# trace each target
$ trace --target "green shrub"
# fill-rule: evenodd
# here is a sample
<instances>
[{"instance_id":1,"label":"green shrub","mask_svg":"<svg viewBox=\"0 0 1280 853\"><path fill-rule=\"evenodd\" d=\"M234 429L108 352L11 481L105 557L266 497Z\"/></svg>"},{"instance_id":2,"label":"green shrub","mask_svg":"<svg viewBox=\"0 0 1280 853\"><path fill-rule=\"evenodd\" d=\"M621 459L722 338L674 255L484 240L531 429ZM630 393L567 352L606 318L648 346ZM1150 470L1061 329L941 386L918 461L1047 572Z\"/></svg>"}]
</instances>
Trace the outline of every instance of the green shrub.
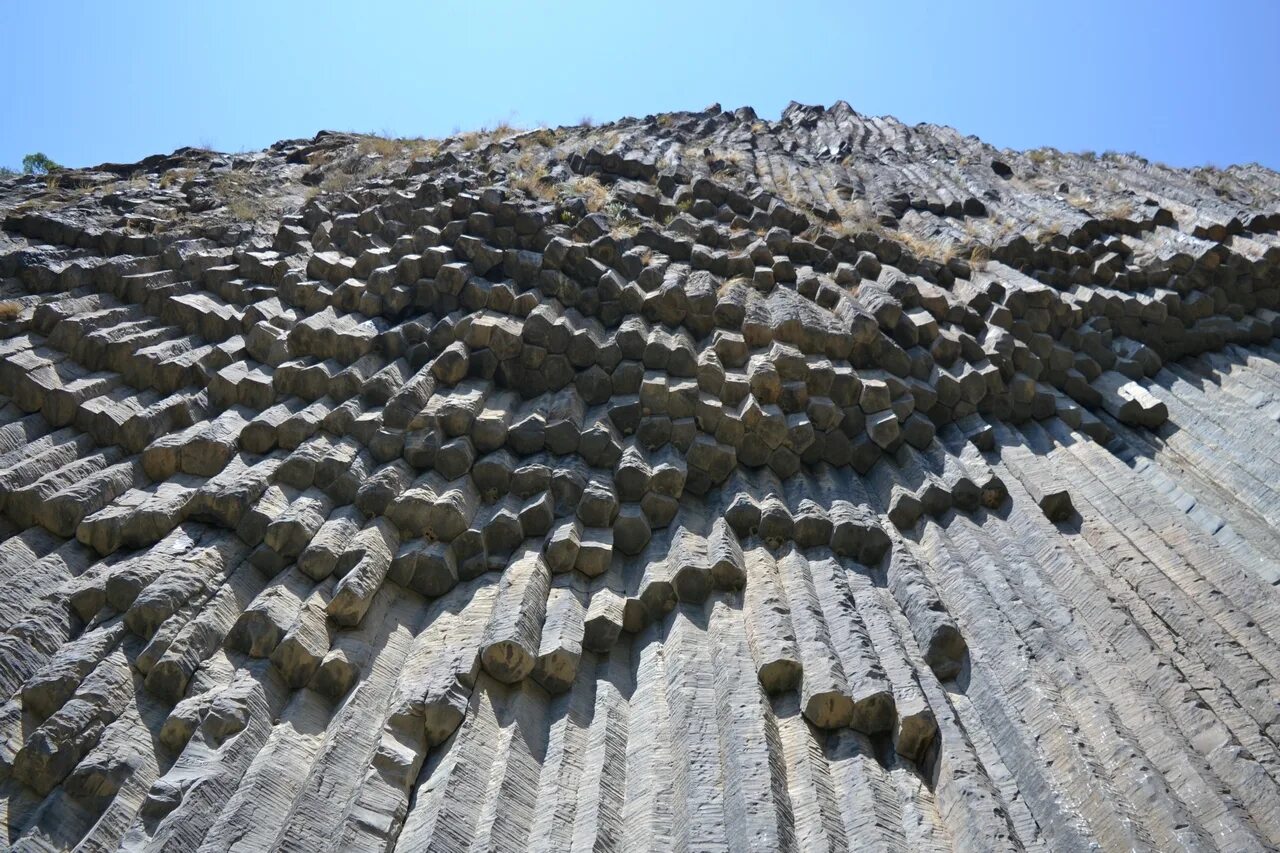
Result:
<instances>
[{"instance_id":1,"label":"green shrub","mask_svg":"<svg viewBox=\"0 0 1280 853\"><path fill-rule=\"evenodd\" d=\"M23 173L29 175L44 175L62 169L62 166L40 152L25 155L22 162Z\"/></svg>"}]
</instances>

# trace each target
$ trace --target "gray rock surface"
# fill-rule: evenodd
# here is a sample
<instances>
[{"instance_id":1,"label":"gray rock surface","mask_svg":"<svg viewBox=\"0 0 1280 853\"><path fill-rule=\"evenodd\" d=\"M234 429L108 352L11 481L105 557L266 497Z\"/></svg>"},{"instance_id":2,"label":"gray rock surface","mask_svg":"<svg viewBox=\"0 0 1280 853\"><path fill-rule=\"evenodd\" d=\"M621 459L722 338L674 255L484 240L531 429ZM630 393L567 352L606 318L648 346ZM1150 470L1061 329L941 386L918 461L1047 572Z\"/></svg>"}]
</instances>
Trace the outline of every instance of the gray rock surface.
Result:
<instances>
[{"instance_id":1,"label":"gray rock surface","mask_svg":"<svg viewBox=\"0 0 1280 853\"><path fill-rule=\"evenodd\" d=\"M0 616L0 846L17 850L1267 850L1280 848L1280 344L1280 176L1255 166L1178 171L1131 156L999 151L947 128L861 116L841 102L828 109L791 104L777 122L717 107L585 127L473 133L433 142L326 133L238 156L195 150L0 184Z\"/></svg>"}]
</instances>

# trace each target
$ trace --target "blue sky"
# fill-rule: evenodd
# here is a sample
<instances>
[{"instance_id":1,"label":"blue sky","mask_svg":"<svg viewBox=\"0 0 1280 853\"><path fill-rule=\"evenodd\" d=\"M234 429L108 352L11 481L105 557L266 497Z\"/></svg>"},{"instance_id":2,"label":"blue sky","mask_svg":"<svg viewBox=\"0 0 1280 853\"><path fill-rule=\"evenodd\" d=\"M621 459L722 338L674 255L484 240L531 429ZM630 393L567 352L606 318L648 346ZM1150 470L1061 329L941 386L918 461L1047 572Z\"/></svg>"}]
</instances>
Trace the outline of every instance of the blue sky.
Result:
<instances>
[{"instance_id":1,"label":"blue sky","mask_svg":"<svg viewBox=\"0 0 1280 853\"><path fill-rule=\"evenodd\" d=\"M1280 169L1280 1L1202 3L1144 0L893 2L610 2L333 2L314 0L76 2L8 0L5 11L5 108L0 123L0 164L17 168L24 154L38 150L70 166L129 161L189 144L237 152L330 128L434 137L505 120L517 125L562 124L679 109L748 105L774 119L789 100L828 104L844 98L859 112L951 125L999 146L1131 151L1178 166L1256 161Z\"/></svg>"}]
</instances>

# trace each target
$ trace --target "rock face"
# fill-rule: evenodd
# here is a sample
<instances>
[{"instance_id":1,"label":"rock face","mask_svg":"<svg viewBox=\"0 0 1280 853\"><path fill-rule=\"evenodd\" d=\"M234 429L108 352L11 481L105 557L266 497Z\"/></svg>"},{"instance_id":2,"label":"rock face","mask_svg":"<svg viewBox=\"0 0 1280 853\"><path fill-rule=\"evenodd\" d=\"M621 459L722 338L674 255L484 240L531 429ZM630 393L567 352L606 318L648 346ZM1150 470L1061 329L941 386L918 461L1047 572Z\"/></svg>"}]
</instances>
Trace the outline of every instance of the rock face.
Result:
<instances>
[{"instance_id":1,"label":"rock face","mask_svg":"<svg viewBox=\"0 0 1280 853\"><path fill-rule=\"evenodd\" d=\"M19 850L1267 850L1280 846L1280 334L1280 175L1255 167L1181 172L1131 157L1002 152L948 129L863 117L845 106L789 107L777 123L717 108L588 126L405 143L329 133L234 157L197 151L0 185L0 464L0 811L4 845Z\"/></svg>"}]
</instances>

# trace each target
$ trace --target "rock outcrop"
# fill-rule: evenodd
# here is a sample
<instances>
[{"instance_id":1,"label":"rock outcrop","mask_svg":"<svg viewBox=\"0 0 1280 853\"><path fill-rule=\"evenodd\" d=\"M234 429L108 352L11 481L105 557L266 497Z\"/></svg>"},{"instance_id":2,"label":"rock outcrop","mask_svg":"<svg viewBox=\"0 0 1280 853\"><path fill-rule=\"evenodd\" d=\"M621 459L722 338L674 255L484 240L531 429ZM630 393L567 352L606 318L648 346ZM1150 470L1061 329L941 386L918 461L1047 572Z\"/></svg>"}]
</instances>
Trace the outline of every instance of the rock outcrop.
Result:
<instances>
[{"instance_id":1,"label":"rock outcrop","mask_svg":"<svg viewBox=\"0 0 1280 853\"><path fill-rule=\"evenodd\" d=\"M473 133L441 141L396 141L329 132L235 157L198 150L0 185L0 551L0 823L12 850L1269 850L1280 844L1280 291L1280 176L1261 167L1178 171L1131 156L1000 151L944 128L862 117L842 102L829 109L791 105L775 123L717 107L588 127Z\"/></svg>"}]
</instances>

